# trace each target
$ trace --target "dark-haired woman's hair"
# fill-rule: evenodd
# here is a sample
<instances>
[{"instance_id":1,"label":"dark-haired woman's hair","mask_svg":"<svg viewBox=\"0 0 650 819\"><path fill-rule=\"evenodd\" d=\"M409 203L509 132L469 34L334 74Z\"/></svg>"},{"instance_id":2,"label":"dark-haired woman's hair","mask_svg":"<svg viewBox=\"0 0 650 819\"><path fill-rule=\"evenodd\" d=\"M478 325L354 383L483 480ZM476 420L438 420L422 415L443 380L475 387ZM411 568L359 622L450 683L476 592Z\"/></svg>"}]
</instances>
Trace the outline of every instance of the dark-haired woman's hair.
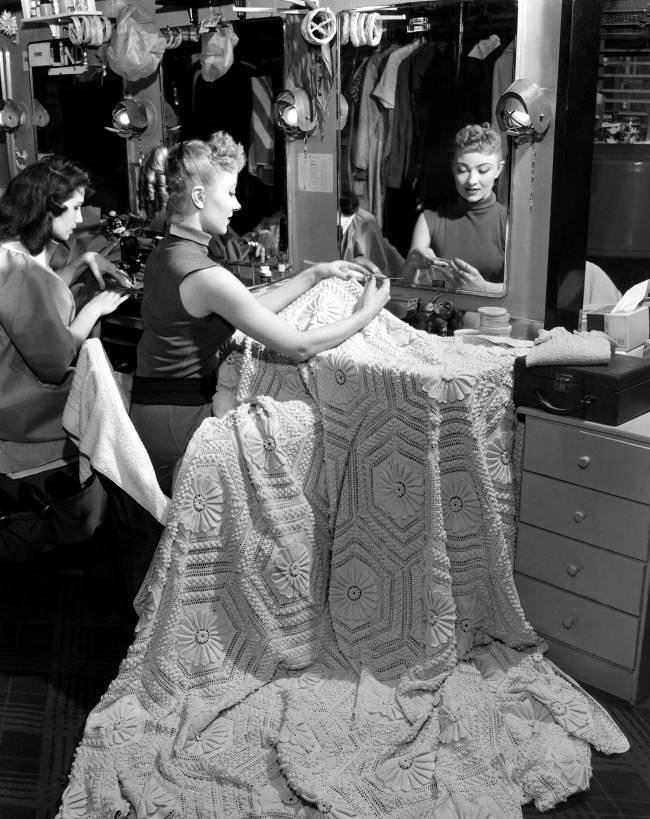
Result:
<instances>
[{"instance_id":1,"label":"dark-haired woman's hair","mask_svg":"<svg viewBox=\"0 0 650 819\"><path fill-rule=\"evenodd\" d=\"M0 241L19 239L31 254L38 255L52 237L52 219L64 212L64 203L71 198L77 189L89 189L89 179L87 173L73 162L63 157L49 154L28 166L10 181L0 201Z\"/></svg>"}]
</instances>

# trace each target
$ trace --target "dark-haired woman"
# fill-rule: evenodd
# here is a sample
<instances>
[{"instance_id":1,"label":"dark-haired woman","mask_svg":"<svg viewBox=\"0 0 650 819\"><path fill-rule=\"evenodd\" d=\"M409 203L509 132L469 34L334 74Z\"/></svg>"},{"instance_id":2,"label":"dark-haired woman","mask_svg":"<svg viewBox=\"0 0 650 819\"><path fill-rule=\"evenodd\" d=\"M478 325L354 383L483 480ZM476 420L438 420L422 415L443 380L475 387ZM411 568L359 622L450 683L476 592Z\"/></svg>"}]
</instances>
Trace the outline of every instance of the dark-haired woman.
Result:
<instances>
[{"instance_id":1,"label":"dark-haired woman","mask_svg":"<svg viewBox=\"0 0 650 819\"><path fill-rule=\"evenodd\" d=\"M19 462L23 470L35 468L64 454L69 445L62 424L62 413L71 383L74 362L80 346L101 317L114 311L125 297L104 288L103 274L120 277L119 269L98 253L86 253L56 273L48 262L55 242L66 242L82 220L81 209L89 182L87 174L74 163L61 157L47 156L30 165L10 181L0 203L0 474L11 472L11 465ZM70 286L89 267L102 289L77 313Z\"/></svg>"}]
</instances>

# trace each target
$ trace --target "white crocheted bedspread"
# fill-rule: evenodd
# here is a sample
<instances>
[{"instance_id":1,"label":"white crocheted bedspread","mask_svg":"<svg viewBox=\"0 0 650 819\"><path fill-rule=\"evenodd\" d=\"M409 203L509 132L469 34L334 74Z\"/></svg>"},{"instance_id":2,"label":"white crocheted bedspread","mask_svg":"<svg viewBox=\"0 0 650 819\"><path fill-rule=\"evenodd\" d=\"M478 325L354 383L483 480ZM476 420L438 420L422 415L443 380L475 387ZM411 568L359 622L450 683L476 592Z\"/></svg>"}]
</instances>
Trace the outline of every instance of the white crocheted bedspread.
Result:
<instances>
[{"instance_id":1,"label":"white crocheted bedspread","mask_svg":"<svg viewBox=\"0 0 650 819\"><path fill-rule=\"evenodd\" d=\"M521 805L532 800L543 811L589 785L590 745L607 754L626 751L628 742L601 706L543 656L545 648L526 620L513 581L519 441L511 395L513 356L502 349L464 345L415 331L384 310L363 332L303 365L295 365L241 336L220 371L218 403L235 407L221 418L207 419L194 436L181 466L166 529L136 603L139 617L135 638L114 682L89 716L60 809L60 819L115 816L196 819L263 817L494 819L522 816ZM309 327L350 314L360 293L358 285L328 279L283 312L299 328Z\"/></svg>"}]
</instances>

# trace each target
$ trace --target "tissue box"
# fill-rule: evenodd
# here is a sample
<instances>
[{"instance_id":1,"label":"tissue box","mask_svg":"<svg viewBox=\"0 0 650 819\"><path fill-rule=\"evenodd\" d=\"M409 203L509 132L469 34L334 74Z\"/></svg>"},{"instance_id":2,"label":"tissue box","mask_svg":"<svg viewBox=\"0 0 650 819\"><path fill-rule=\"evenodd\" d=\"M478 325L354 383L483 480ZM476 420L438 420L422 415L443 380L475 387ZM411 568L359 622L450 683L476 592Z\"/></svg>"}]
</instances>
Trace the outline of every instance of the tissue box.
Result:
<instances>
[{"instance_id":1,"label":"tissue box","mask_svg":"<svg viewBox=\"0 0 650 819\"><path fill-rule=\"evenodd\" d=\"M650 337L650 311L646 303L629 312L611 314L611 310L614 305L593 308L583 311L582 315L581 328L588 330L601 330L608 334L615 342L617 347L625 351L631 350L643 344Z\"/></svg>"}]
</instances>

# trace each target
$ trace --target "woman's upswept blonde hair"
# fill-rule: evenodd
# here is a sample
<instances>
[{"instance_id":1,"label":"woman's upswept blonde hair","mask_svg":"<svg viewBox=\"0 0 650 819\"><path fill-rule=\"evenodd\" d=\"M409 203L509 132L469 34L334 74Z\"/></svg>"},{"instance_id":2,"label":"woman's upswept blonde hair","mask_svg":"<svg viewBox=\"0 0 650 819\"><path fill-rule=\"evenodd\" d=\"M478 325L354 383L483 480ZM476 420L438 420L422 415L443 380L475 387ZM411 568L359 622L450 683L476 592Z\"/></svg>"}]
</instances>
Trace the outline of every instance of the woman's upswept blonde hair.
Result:
<instances>
[{"instance_id":1,"label":"woman's upswept blonde hair","mask_svg":"<svg viewBox=\"0 0 650 819\"><path fill-rule=\"evenodd\" d=\"M237 175L245 165L245 157L243 147L233 139L230 134L221 131L212 134L208 141L196 139L180 142L170 150L166 163L167 207L167 216L170 221L176 216L186 214L190 204L190 193L196 185L210 185L217 175L225 172Z\"/></svg>"},{"instance_id":2,"label":"woman's upswept blonde hair","mask_svg":"<svg viewBox=\"0 0 650 819\"><path fill-rule=\"evenodd\" d=\"M496 154L501 155L502 151L502 144L500 135L486 122L481 124L470 124L463 127L456 133L452 147L452 156L471 151L487 154Z\"/></svg>"}]
</instances>

